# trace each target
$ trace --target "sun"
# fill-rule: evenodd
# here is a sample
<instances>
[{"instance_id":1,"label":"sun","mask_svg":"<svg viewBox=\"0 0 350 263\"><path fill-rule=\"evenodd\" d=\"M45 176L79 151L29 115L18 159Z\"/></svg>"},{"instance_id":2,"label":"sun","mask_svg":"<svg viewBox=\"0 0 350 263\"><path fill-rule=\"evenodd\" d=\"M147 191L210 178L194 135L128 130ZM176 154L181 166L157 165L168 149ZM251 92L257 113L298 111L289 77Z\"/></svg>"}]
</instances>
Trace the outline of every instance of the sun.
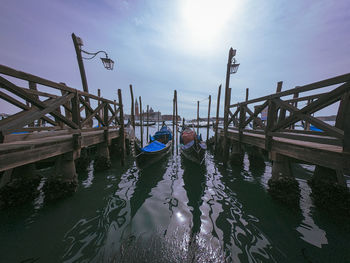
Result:
<instances>
[{"instance_id":1,"label":"sun","mask_svg":"<svg viewBox=\"0 0 350 263\"><path fill-rule=\"evenodd\" d=\"M232 21L236 1L232 0L183 0L181 3L180 12L183 30L185 31L186 40L193 45L203 47L211 47L222 38L225 31L230 25L230 21Z\"/></svg>"}]
</instances>

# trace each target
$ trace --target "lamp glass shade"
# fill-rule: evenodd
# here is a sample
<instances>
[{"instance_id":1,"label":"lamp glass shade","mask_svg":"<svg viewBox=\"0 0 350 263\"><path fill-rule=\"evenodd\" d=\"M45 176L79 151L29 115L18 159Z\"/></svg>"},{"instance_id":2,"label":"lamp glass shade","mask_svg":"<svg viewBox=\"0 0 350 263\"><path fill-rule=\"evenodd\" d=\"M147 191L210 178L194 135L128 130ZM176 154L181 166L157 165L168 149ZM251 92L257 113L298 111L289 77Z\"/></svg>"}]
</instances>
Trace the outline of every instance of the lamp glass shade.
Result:
<instances>
[{"instance_id":1,"label":"lamp glass shade","mask_svg":"<svg viewBox=\"0 0 350 263\"><path fill-rule=\"evenodd\" d=\"M230 71L231 75L232 74L236 73L240 64L233 63L231 66Z\"/></svg>"},{"instance_id":2,"label":"lamp glass shade","mask_svg":"<svg viewBox=\"0 0 350 263\"><path fill-rule=\"evenodd\" d=\"M114 61L112 59L108 58L101 58L102 62L104 66L107 70L113 70L114 65Z\"/></svg>"}]
</instances>

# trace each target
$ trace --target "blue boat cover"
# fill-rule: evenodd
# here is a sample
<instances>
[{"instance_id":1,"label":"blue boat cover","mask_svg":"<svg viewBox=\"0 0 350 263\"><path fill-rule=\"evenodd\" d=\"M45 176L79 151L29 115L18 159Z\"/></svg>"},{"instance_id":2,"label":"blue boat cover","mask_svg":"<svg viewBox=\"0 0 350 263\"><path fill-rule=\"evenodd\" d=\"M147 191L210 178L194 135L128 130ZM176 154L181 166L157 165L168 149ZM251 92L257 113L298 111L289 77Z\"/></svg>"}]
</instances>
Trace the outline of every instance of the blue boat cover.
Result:
<instances>
[{"instance_id":1,"label":"blue boat cover","mask_svg":"<svg viewBox=\"0 0 350 263\"><path fill-rule=\"evenodd\" d=\"M156 140L163 135L168 135L168 139L171 140L172 138L172 134L170 130L169 130L167 126L163 126L160 130L155 133L153 137L155 138L153 139L157 139Z\"/></svg>"},{"instance_id":2,"label":"blue boat cover","mask_svg":"<svg viewBox=\"0 0 350 263\"><path fill-rule=\"evenodd\" d=\"M151 152L158 151L166 147L166 145L158 141L153 141L153 142L141 149L144 152Z\"/></svg>"}]
</instances>

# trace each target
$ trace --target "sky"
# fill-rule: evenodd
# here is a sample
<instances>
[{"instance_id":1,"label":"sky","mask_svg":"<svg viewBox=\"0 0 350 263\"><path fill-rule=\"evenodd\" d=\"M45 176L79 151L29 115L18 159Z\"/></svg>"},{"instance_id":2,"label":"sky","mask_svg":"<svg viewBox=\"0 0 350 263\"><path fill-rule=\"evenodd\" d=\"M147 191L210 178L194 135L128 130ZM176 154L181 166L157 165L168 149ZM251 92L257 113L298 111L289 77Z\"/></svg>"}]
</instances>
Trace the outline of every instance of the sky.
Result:
<instances>
[{"instance_id":1,"label":"sky","mask_svg":"<svg viewBox=\"0 0 350 263\"><path fill-rule=\"evenodd\" d=\"M83 49L90 52L105 50L116 63L113 71L105 70L98 58L84 61L90 92L97 95L97 89L101 89L102 96L109 99L117 99L117 90L121 89L126 113L130 112L130 99L129 84L133 84L135 97L142 96L142 105L149 105L155 110L159 110L164 114L171 114L173 91L177 89L179 114L186 118L196 118L197 101L200 100L200 117L207 117L208 95L212 95L211 116L215 115L218 86L225 85L226 66L229 47L237 50L236 58L240 66L237 73L231 76L230 83L232 90L231 103L245 100L245 89L249 88L249 98L255 98L275 92L278 81L284 81L283 90L310 83L350 72L350 59L349 55L350 41L350 1L346 0L333 1L327 0L296 0L292 1L276 0L261 1L255 0L138 0L129 1L111 0L49 0L2 0L0 11L0 64L57 82L64 82L70 87L82 90L80 75L71 36L73 32L84 40ZM14 113L15 108L0 100L0 112ZM221 116L223 112L223 94L221 100Z\"/></svg>"}]
</instances>

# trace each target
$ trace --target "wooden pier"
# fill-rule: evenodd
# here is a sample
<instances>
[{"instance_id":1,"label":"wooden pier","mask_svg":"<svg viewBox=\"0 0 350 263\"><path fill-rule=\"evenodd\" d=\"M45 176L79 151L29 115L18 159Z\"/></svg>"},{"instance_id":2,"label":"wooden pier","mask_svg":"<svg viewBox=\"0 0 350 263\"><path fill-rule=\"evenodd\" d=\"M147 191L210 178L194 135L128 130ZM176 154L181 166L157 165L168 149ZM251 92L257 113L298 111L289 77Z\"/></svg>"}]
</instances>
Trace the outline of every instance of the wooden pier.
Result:
<instances>
[{"instance_id":1,"label":"wooden pier","mask_svg":"<svg viewBox=\"0 0 350 263\"><path fill-rule=\"evenodd\" d=\"M20 111L0 121L0 172L4 171L2 178L2 185L6 184L4 180L11 180L11 175L6 179L6 174L11 174L15 169L51 158L56 157L61 167L56 169L57 177L76 181L74 160L79 159L82 150L92 146L96 146L96 153L95 166L100 169L110 166L108 147L115 141L120 147L122 158L124 158L125 142L124 123L121 90L118 90L118 102L107 99L69 87L63 83L58 83L26 73L15 70L6 66L0 65L0 98L20 109ZM95 127L92 126L95 120Z\"/></svg>"},{"instance_id":2,"label":"wooden pier","mask_svg":"<svg viewBox=\"0 0 350 263\"><path fill-rule=\"evenodd\" d=\"M346 188L346 182L344 178L344 172L349 173L350 169L350 74L346 74L298 87L282 92L282 82L278 82L276 93L254 99L248 99L248 89L246 96L246 101L230 104L230 89L227 87L225 102L225 120L224 127L218 130L218 136L221 141L221 148L224 159L239 163L242 159L242 152L244 147L267 153L273 164L271 181L276 181L282 178L293 178L290 166L290 162L308 163L316 166L313 180L319 181L318 178L326 184L336 184ZM315 117L314 113L326 108L331 105L332 111L337 110L335 125L330 124Z\"/></svg>"}]
</instances>

